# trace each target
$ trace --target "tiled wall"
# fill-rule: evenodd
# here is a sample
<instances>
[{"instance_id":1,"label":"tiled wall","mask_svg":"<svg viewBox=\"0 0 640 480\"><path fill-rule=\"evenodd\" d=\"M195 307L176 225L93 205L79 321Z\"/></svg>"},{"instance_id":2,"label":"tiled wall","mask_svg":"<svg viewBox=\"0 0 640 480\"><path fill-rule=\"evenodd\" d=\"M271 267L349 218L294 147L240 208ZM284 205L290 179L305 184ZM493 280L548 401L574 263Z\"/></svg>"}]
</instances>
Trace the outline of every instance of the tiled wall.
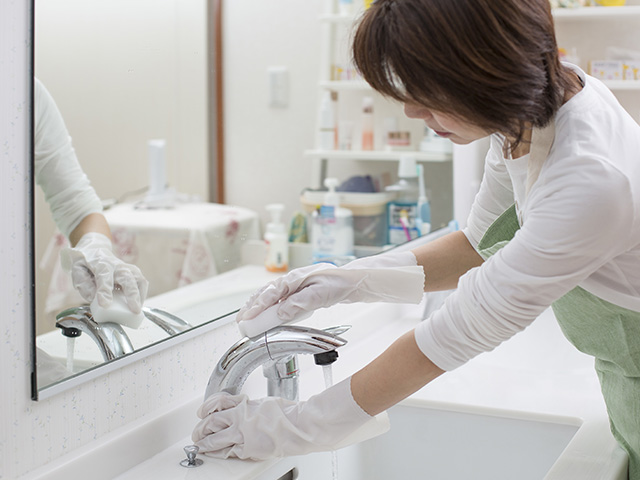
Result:
<instances>
[{"instance_id":1,"label":"tiled wall","mask_svg":"<svg viewBox=\"0 0 640 480\"><path fill-rule=\"evenodd\" d=\"M11 479L19 477L153 411L182 403L203 392L211 365L201 359L217 358L214 343L227 345L232 341L217 331L215 341L211 333L166 350L44 401L34 402L30 400L29 320L30 316L29 260L27 246L29 241L28 202L30 186L28 180L28 97L30 25L29 2L25 0L3 0L0 4L0 179L0 220L2 227L0 252L0 374L0 479Z\"/></svg>"}]
</instances>

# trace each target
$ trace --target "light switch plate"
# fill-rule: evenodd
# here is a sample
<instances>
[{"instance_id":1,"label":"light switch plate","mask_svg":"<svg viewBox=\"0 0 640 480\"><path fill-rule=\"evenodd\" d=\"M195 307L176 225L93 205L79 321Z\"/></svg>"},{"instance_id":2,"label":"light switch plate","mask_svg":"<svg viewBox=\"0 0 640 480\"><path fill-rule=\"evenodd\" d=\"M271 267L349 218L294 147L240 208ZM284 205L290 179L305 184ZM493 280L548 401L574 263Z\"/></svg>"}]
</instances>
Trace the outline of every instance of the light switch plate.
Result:
<instances>
[{"instance_id":1,"label":"light switch plate","mask_svg":"<svg viewBox=\"0 0 640 480\"><path fill-rule=\"evenodd\" d=\"M289 73L287 67L281 66L273 66L267 68L268 78L269 100L269 106L275 108L286 108L289 104Z\"/></svg>"}]
</instances>

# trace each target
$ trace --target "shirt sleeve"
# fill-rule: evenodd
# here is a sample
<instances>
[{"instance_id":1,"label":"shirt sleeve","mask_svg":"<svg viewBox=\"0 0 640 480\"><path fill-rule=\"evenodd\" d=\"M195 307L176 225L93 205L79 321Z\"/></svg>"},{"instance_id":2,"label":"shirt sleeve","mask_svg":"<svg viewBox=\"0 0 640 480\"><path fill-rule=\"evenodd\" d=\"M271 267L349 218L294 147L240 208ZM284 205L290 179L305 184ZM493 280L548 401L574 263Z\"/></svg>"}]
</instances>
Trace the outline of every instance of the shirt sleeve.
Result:
<instances>
[{"instance_id":1,"label":"shirt sleeve","mask_svg":"<svg viewBox=\"0 0 640 480\"><path fill-rule=\"evenodd\" d=\"M461 277L456 291L448 298L443 307L416 328L415 337L420 350L443 370L455 369L480 353L491 350L529 325L551 304L613 258L631 247L631 226L634 218L632 195L628 178L614 167L601 159L563 156L563 160L539 178L525 203L525 223L509 243L480 266L471 270Z\"/></svg>"},{"instance_id":2,"label":"shirt sleeve","mask_svg":"<svg viewBox=\"0 0 640 480\"><path fill-rule=\"evenodd\" d=\"M34 84L35 123L34 128L34 162L35 182L42 188L45 199L50 207L54 221L61 232L68 237L83 218L90 214L102 211L101 201L80 166L62 117L52 97L39 80L35 79Z\"/></svg>"},{"instance_id":3,"label":"shirt sleeve","mask_svg":"<svg viewBox=\"0 0 640 480\"><path fill-rule=\"evenodd\" d=\"M509 207L514 203L514 197L512 183L504 162L502 152L502 140L496 135L492 135L488 152L485 161L483 178L478 193L475 198L467 221L467 226L462 230L471 244L475 249L490 225Z\"/></svg>"}]
</instances>

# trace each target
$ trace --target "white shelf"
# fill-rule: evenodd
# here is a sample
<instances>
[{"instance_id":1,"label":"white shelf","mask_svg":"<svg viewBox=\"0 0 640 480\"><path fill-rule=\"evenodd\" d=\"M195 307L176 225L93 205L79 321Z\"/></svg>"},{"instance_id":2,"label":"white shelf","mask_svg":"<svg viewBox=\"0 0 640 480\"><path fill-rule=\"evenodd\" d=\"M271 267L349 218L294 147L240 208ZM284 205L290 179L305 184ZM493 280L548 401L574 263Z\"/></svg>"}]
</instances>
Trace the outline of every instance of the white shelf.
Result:
<instances>
[{"instance_id":1,"label":"white shelf","mask_svg":"<svg viewBox=\"0 0 640 480\"><path fill-rule=\"evenodd\" d=\"M603 82L610 90L615 91L622 91L626 90L629 91L640 90L640 81L628 80L603 80Z\"/></svg>"},{"instance_id":2,"label":"white shelf","mask_svg":"<svg viewBox=\"0 0 640 480\"><path fill-rule=\"evenodd\" d=\"M432 162L439 163L451 161L452 157L451 153L433 153L417 151L367 151L345 150L308 150L303 153L308 158L320 158L330 160L354 160L377 161L398 161L402 156L409 155L413 156L417 161L424 162Z\"/></svg>"},{"instance_id":3,"label":"white shelf","mask_svg":"<svg viewBox=\"0 0 640 480\"><path fill-rule=\"evenodd\" d=\"M330 90L339 91L346 91L344 90L355 91L360 90L364 91L368 91L372 90L371 86L363 80L353 80L351 81L323 81L319 82L319 86Z\"/></svg>"},{"instance_id":4,"label":"white shelf","mask_svg":"<svg viewBox=\"0 0 640 480\"><path fill-rule=\"evenodd\" d=\"M569 8L561 8L553 9L553 14L555 19L610 19L635 18L640 17L640 6L621 6L619 7L591 7Z\"/></svg>"},{"instance_id":5,"label":"white shelf","mask_svg":"<svg viewBox=\"0 0 640 480\"><path fill-rule=\"evenodd\" d=\"M556 8L552 10L553 16L558 19L598 19L617 18L640 17L640 5L628 5L617 7L588 7L566 8ZM361 11L352 15L330 14L324 14L320 16L320 21L325 23L342 24L351 24L355 22L363 12Z\"/></svg>"}]
</instances>

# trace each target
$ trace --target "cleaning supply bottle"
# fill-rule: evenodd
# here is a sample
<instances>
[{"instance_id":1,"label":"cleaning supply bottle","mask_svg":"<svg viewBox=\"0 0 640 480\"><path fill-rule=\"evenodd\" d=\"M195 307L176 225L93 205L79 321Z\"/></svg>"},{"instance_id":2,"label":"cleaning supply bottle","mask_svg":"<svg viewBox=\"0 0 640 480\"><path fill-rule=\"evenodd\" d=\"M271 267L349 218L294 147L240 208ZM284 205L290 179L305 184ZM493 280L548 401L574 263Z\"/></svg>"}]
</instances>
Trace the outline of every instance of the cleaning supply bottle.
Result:
<instances>
[{"instance_id":1,"label":"cleaning supply bottle","mask_svg":"<svg viewBox=\"0 0 640 480\"><path fill-rule=\"evenodd\" d=\"M424 177L424 170L423 165L418 165L417 168L419 184L419 193L417 205L416 226L420 236L430 233L431 229L431 213L430 204L426 192Z\"/></svg>"},{"instance_id":2,"label":"cleaning supply bottle","mask_svg":"<svg viewBox=\"0 0 640 480\"><path fill-rule=\"evenodd\" d=\"M336 148L337 135L336 120L336 114L337 92L325 91L322 98L319 115L319 126L317 143L319 148L323 150L332 150Z\"/></svg>"},{"instance_id":3,"label":"cleaning supply bottle","mask_svg":"<svg viewBox=\"0 0 640 480\"><path fill-rule=\"evenodd\" d=\"M352 259L354 252L354 240L353 217L351 210L339 207L339 195L335 192L339 182L334 178L328 178L323 182L329 190L325 195L323 204L312 213L312 229L311 234L313 262L328 261L339 264Z\"/></svg>"},{"instance_id":4,"label":"cleaning supply bottle","mask_svg":"<svg viewBox=\"0 0 640 480\"><path fill-rule=\"evenodd\" d=\"M281 221L281 216L284 209L284 204L270 204L265 207L271 215L271 221L267 224L264 238L266 251L265 260L265 267L268 271L275 272L286 272L288 269L288 238L285 226Z\"/></svg>"},{"instance_id":5,"label":"cleaning supply bottle","mask_svg":"<svg viewBox=\"0 0 640 480\"><path fill-rule=\"evenodd\" d=\"M397 245L416 238L421 235L416 222L418 216L419 184L416 161L414 157L410 156L401 156L399 163L398 175L399 179L397 183L386 188L387 191L395 192L397 196L388 206L388 243Z\"/></svg>"},{"instance_id":6,"label":"cleaning supply bottle","mask_svg":"<svg viewBox=\"0 0 640 480\"><path fill-rule=\"evenodd\" d=\"M362 150L368 150L366 151L374 150L374 103L373 98L368 96L363 98L362 123Z\"/></svg>"}]
</instances>

